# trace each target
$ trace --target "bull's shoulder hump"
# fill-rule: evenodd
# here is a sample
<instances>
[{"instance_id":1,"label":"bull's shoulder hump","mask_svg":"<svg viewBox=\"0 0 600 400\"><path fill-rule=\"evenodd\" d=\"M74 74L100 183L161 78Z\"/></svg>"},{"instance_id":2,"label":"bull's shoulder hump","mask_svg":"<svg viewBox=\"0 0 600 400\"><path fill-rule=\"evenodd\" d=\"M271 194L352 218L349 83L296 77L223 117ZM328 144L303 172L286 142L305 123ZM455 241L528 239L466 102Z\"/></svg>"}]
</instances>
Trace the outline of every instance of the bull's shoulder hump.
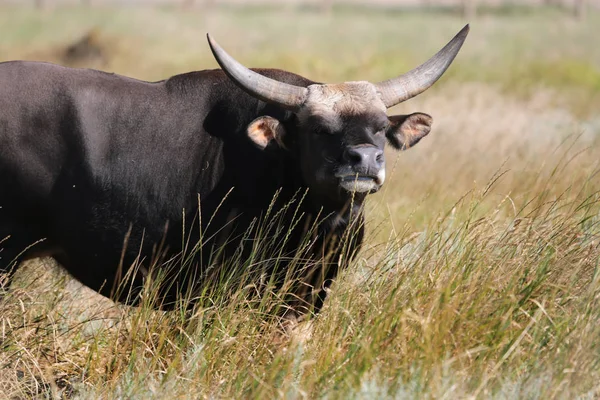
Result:
<instances>
[{"instance_id":1,"label":"bull's shoulder hump","mask_svg":"<svg viewBox=\"0 0 600 400\"><path fill-rule=\"evenodd\" d=\"M169 86L176 87L188 84L205 84L209 85L224 82L231 82L222 69L204 69L206 70L193 71L173 76L163 81ZM293 85L305 87L315 83L315 82L294 73L278 69L262 68L252 68L253 71L270 78Z\"/></svg>"},{"instance_id":2,"label":"bull's shoulder hump","mask_svg":"<svg viewBox=\"0 0 600 400\"><path fill-rule=\"evenodd\" d=\"M316 83L315 82L295 73L283 70L278 69L264 68L250 68L254 71L260 74L275 80L297 86L306 87Z\"/></svg>"}]
</instances>

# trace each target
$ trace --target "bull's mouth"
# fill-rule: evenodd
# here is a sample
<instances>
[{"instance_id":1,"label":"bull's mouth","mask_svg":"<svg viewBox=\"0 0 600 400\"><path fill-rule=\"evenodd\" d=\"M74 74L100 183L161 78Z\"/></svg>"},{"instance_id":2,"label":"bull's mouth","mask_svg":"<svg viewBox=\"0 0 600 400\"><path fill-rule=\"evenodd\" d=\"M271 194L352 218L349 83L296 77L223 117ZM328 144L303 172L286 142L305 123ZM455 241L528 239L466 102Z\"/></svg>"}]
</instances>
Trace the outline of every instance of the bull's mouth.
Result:
<instances>
[{"instance_id":1,"label":"bull's mouth","mask_svg":"<svg viewBox=\"0 0 600 400\"><path fill-rule=\"evenodd\" d=\"M347 175L339 177L340 181L340 186L344 189L349 192L356 192L360 193L367 192L373 192L377 191L381 187L382 183L379 177L375 176L363 175Z\"/></svg>"}]
</instances>

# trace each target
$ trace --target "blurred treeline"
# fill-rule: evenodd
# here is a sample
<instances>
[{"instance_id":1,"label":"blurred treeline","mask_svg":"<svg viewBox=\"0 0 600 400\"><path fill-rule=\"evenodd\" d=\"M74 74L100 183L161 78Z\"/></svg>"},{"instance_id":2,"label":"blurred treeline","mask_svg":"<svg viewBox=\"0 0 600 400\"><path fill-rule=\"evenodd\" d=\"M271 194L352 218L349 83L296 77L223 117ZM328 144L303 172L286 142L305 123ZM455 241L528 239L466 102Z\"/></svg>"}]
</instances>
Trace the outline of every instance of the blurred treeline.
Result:
<instances>
[{"instance_id":1,"label":"blurred treeline","mask_svg":"<svg viewBox=\"0 0 600 400\"><path fill-rule=\"evenodd\" d=\"M524 9L530 10L540 7L550 7L563 10L577 18L584 18L587 12L592 9L600 9L600 0L0 0L0 4L5 4L31 6L42 9L58 6L78 4L88 6L116 5L121 6L172 6L186 8L202 8L206 9L220 5L233 6L271 6L316 8L328 13L338 7L369 7L400 8L429 8L433 10L461 13L464 17L472 18L482 13L497 12L517 12Z\"/></svg>"}]
</instances>

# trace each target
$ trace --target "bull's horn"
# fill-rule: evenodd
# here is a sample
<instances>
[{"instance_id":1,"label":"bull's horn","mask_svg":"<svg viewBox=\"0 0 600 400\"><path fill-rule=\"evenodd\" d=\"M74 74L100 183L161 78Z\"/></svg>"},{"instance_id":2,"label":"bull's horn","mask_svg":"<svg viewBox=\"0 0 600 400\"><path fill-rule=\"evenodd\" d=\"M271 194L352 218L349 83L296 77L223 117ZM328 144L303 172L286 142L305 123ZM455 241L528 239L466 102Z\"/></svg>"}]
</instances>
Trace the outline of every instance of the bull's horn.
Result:
<instances>
[{"instance_id":1,"label":"bull's horn","mask_svg":"<svg viewBox=\"0 0 600 400\"><path fill-rule=\"evenodd\" d=\"M307 96L307 89L274 80L259 74L243 66L227 53L207 33L207 38L212 52L217 61L226 74L241 88L253 96L266 102L275 103L287 109L294 111L298 110L305 101Z\"/></svg>"},{"instance_id":2,"label":"bull's horn","mask_svg":"<svg viewBox=\"0 0 600 400\"><path fill-rule=\"evenodd\" d=\"M469 31L469 25L467 24L449 43L430 59L418 67L396 78L384 81L376 84L378 90L386 107L391 107L402 102L418 95L433 85L443 74L451 64L464 42Z\"/></svg>"}]
</instances>

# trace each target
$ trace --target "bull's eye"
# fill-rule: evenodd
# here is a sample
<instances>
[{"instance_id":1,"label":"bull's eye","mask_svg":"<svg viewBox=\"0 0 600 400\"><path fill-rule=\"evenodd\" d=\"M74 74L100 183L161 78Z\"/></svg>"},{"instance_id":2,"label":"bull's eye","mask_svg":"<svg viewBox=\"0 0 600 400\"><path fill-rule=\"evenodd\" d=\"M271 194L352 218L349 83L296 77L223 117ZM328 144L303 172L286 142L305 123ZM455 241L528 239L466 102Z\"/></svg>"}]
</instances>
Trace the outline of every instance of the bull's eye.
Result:
<instances>
[{"instance_id":1,"label":"bull's eye","mask_svg":"<svg viewBox=\"0 0 600 400\"><path fill-rule=\"evenodd\" d=\"M382 127L376 131L376 134L380 135L382 134L386 134L384 133L388 130L389 124L386 124L386 125Z\"/></svg>"},{"instance_id":2,"label":"bull's eye","mask_svg":"<svg viewBox=\"0 0 600 400\"><path fill-rule=\"evenodd\" d=\"M317 135L331 135L332 133L327 129L323 127L317 127L313 128L313 133Z\"/></svg>"}]
</instances>

